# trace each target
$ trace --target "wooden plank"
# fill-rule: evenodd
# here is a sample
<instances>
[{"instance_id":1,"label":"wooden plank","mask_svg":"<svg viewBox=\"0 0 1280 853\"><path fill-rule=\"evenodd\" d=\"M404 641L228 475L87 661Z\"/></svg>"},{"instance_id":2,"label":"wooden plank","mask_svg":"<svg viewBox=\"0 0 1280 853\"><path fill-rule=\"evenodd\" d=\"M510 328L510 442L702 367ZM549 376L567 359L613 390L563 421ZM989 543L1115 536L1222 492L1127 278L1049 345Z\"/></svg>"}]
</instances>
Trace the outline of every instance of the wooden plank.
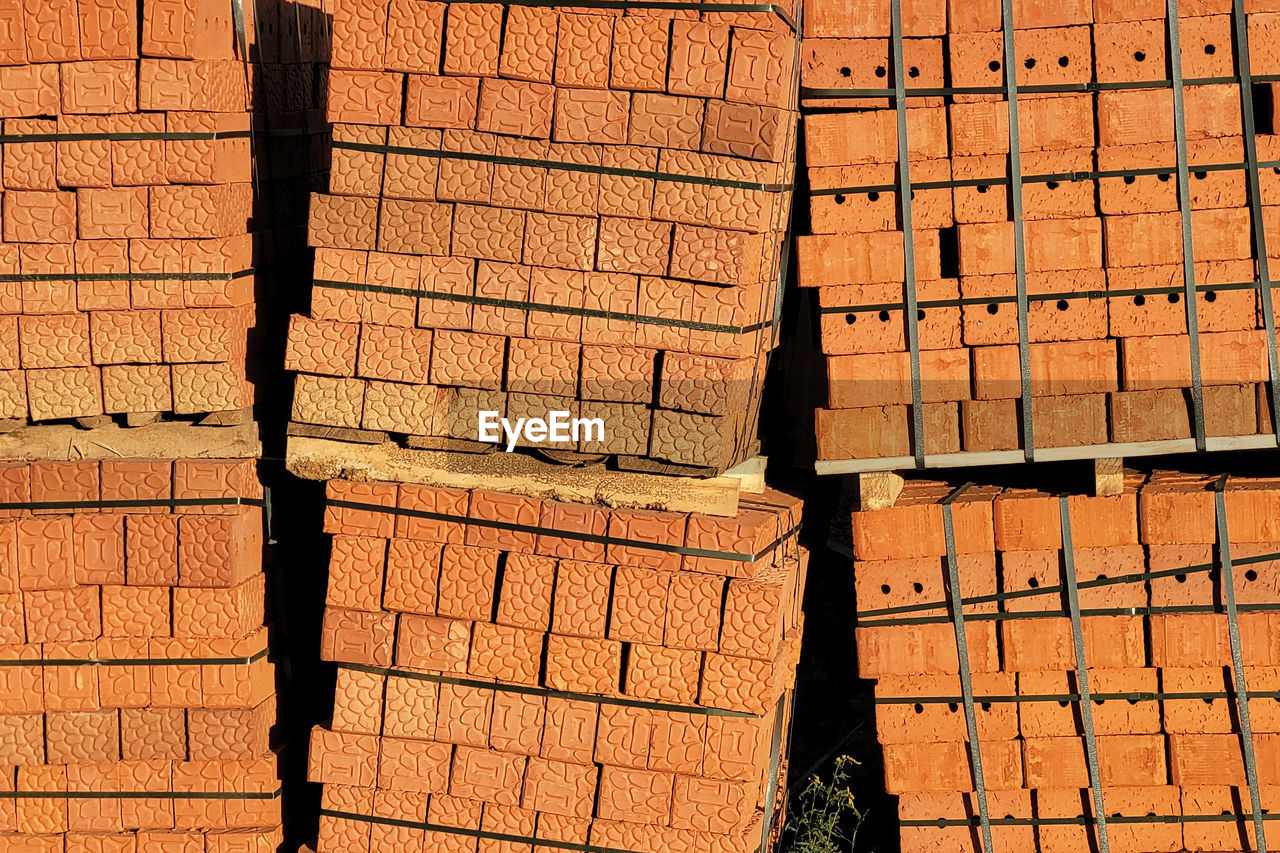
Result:
<instances>
[{"instance_id":1,"label":"wooden plank","mask_svg":"<svg viewBox=\"0 0 1280 853\"><path fill-rule=\"evenodd\" d=\"M716 473L715 469L707 467L665 462L647 457L622 455L614 456L614 462L618 469L630 472L670 476L697 477L713 477Z\"/></svg>"},{"instance_id":2,"label":"wooden plank","mask_svg":"<svg viewBox=\"0 0 1280 853\"><path fill-rule=\"evenodd\" d=\"M404 438L405 444L410 448L428 450L443 450L455 452L477 454L486 454L496 451L494 444L450 437L422 436L409 435Z\"/></svg>"},{"instance_id":3,"label":"wooden plank","mask_svg":"<svg viewBox=\"0 0 1280 853\"><path fill-rule=\"evenodd\" d=\"M1095 496L1115 496L1123 494L1124 488L1124 458L1099 458L1093 460L1094 470Z\"/></svg>"},{"instance_id":4,"label":"wooden plank","mask_svg":"<svg viewBox=\"0 0 1280 853\"><path fill-rule=\"evenodd\" d=\"M208 426L237 426L252 420L253 412L252 408L245 408L207 413L199 419L198 424Z\"/></svg>"},{"instance_id":5,"label":"wooden plank","mask_svg":"<svg viewBox=\"0 0 1280 853\"><path fill-rule=\"evenodd\" d=\"M92 460L123 458L253 458L261 454L257 425L252 422L232 427L205 427L183 422L160 422L132 428L112 424L87 431L70 424L31 425L0 435L0 460L15 461L51 460L57 461Z\"/></svg>"},{"instance_id":6,"label":"wooden plank","mask_svg":"<svg viewBox=\"0 0 1280 853\"><path fill-rule=\"evenodd\" d=\"M125 426L133 428L144 426L154 423L162 419L162 413L158 412L131 412L124 415Z\"/></svg>"},{"instance_id":7,"label":"wooden plank","mask_svg":"<svg viewBox=\"0 0 1280 853\"><path fill-rule=\"evenodd\" d=\"M99 415L79 417L73 421L77 427L83 430L87 430L100 429L112 425L114 422L110 415L101 414Z\"/></svg>"},{"instance_id":8,"label":"wooden plank","mask_svg":"<svg viewBox=\"0 0 1280 853\"><path fill-rule=\"evenodd\" d=\"M1036 449L1035 461L1061 461L1135 457L1192 453L1196 452L1194 438L1143 442L1115 443L1075 447ZM925 468L947 468L1015 464L1022 464L1026 459L1021 450L1006 451L962 452L925 456ZM867 472L912 470L916 468L914 457L908 456L874 459L829 460L816 462L815 471L820 475L846 474ZM1231 436L1207 438L1206 451L1211 452L1242 450L1273 449L1278 446L1274 435Z\"/></svg>"},{"instance_id":9,"label":"wooden plank","mask_svg":"<svg viewBox=\"0 0 1280 853\"><path fill-rule=\"evenodd\" d=\"M756 456L726 471L723 477L737 477L740 481L740 491L745 493L760 494L764 492L766 488L765 475L767 467L768 458L763 456Z\"/></svg>"},{"instance_id":10,"label":"wooden plank","mask_svg":"<svg viewBox=\"0 0 1280 853\"><path fill-rule=\"evenodd\" d=\"M389 436L386 432L308 424L292 422L287 427L287 435L339 441L356 444L374 445L389 442Z\"/></svg>"},{"instance_id":11,"label":"wooden plank","mask_svg":"<svg viewBox=\"0 0 1280 853\"><path fill-rule=\"evenodd\" d=\"M535 448L534 452L537 456L555 464L573 467L586 465L607 463L610 454L583 453L578 451Z\"/></svg>"},{"instance_id":12,"label":"wooden plank","mask_svg":"<svg viewBox=\"0 0 1280 853\"><path fill-rule=\"evenodd\" d=\"M893 507L903 488L905 480L895 472L866 472L858 475L860 506L862 511L888 509Z\"/></svg>"},{"instance_id":13,"label":"wooden plank","mask_svg":"<svg viewBox=\"0 0 1280 853\"><path fill-rule=\"evenodd\" d=\"M390 481L459 488L483 488L564 501L619 507L657 509L728 516L736 515L741 480L728 477L699 479L607 470L603 465L569 467L548 463L523 454L499 453L480 455L405 448L387 440L380 444L356 444L296 434L289 436L285 464L294 475L317 480Z\"/></svg>"}]
</instances>

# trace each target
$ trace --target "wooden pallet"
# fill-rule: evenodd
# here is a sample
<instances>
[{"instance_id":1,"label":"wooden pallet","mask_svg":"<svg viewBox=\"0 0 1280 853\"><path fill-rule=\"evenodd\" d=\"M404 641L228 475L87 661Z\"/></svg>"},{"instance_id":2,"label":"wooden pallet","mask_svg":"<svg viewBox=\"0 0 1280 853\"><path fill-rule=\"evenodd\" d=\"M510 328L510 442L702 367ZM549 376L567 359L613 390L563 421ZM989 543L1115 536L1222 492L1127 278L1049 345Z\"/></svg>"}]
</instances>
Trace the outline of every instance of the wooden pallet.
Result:
<instances>
[{"instance_id":1,"label":"wooden pallet","mask_svg":"<svg viewBox=\"0 0 1280 853\"><path fill-rule=\"evenodd\" d=\"M902 473L957 468L1022 464L1027 461L1021 450L1008 451L962 452L926 456L924 469L919 469L913 456L816 462L815 470L820 475L858 474L860 508L872 510L892 507L901 491L903 480ZM1168 440L1040 449L1035 452L1035 462L1090 461L1094 470L1094 494L1102 496L1120 494L1123 489L1123 459L1128 458L1197 453L1194 439ZM1207 438L1205 452L1277 449L1277 439L1273 434Z\"/></svg>"},{"instance_id":2,"label":"wooden pallet","mask_svg":"<svg viewBox=\"0 0 1280 853\"><path fill-rule=\"evenodd\" d=\"M863 472L858 475L858 507L862 510L879 510L892 508L902 491L905 480L903 476L895 472ZM1093 494L1097 496L1112 496L1122 494L1124 489L1124 459L1120 457L1093 459Z\"/></svg>"},{"instance_id":3,"label":"wooden pallet","mask_svg":"<svg viewBox=\"0 0 1280 853\"><path fill-rule=\"evenodd\" d=\"M113 426L135 428L161 423L214 427L237 427L253 421L253 408L240 409L197 414L187 416L156 412L142 412L111 415L106 414L81 417L65 421L33 423L24 418L0 419L0 435L35 426L68 423L83 430L100 429Z\"/></svg>"},{"instance_id":4,"label":"wooden pallet","mask_svg":"<svg viewBox=\"0 0 1280 853\"><path fill-rule=\"evenodd\" d=\"M642 456L585 453L569 450L519 446L511 453L503 453L497 444L466 439L399 434L382 431L291 422L286 430L289 436L307 437L367 445L395 444L408 449L447 451L468 454L498 454L510 456L530 456L566 466L580 466L606 463L618 470L680 477L711 478L723 475L717 469L706 467L667 462ZM760 441L756 440L739 456L738 463L743 465L759 455Z\"/></svg>"},{"instance_id":5,"label":"wooden pallet","mask_svg":"<svg viewBox=\"0 0 1280 853\"><path fill-rule=\"evenodd\" d=\"M1140 442L1112 443L1085 446L1035 449L1034 461L1038 462L1107 459L1196 453L1195 439L1187 438ZM961 452L925 455L924 469L935 469L1021 464L1027 462L1023 450ZM919 470L913 456L818 461L815 466L816 473L823 475ZM1244 450L1277 449L1280 445L1273 434L1206 438L1206 452Z\"/></svg>"},{"instance_id":6,"label":"wooden pallet","mask_svg":"<svg viewBox=\"0 0 1280 853\"><path fill-rule=\"evenodd\" d=\"M763 492L765 457L753 458L718 477L702 478L655 473L613 470L601 461L570 466L519 453L479 453L407 447L387 437L376 443L370 435L355 443L344 429L331 436L313 434L318 430L291 424L286 453L286 467L298 477L319 480L387 481L470 489L481 488L570 502L729 516L737 514L739 494Z\"/></svg>"},{"instance_id":7,"label":"wooden pallet","mask_svg":"<svg viewBox=\"0 0 1280 853\"><path fill-rule=\"evenodd\" d=\"M113 422L87 429L71 424L42 424L21 426L0 435L0 460L21 462L43 460L64 461L124 458L256 458L262 454L257 424L250 420L237 425L213 427L181 421L159 421L146 426L124 427Z\"/></svg>"}]
</instances>

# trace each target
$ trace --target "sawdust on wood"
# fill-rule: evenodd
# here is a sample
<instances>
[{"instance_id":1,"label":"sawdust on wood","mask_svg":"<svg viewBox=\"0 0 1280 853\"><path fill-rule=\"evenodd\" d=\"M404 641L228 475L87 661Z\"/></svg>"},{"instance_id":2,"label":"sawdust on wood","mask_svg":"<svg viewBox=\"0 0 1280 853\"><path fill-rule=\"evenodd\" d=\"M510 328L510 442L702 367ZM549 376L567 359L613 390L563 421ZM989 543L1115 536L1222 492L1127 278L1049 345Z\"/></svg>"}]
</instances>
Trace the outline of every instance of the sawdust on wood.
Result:
<instances>
[{"instance_id":1,"label":"sawdust on wood","mask_svg":"<svg viewBox=\"0 0 1280 853\"><path fill-rule=\"evenodd\" d=\"M376 445L353 444L295 435L289 438L286 465L297 476L317 480L342 479L360 482L391 481L463 488L490 488L529 496L604 506L694 512L728 516L736 514L740 481L733 478L696 479L609 470L603 463L566 467L521 454L496 453L483 455L403 448L391 441Z\"/></svg>"}]
</instances>

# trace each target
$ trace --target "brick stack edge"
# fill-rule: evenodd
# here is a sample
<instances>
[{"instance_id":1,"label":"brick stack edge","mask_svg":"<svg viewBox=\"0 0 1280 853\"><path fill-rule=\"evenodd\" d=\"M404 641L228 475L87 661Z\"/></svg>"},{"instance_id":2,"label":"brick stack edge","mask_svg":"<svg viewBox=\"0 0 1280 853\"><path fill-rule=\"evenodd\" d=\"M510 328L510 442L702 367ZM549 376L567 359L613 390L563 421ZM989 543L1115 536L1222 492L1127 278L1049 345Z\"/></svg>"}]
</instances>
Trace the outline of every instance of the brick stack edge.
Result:
<instances>
[{"instance_id":1,"label":"brick stack edge","mask_svg":"<svg viewBox=\"0 0 1280 853\"><path fill-rule=\"evenodd\" d=\"M1120 610L1116 615L1084 615L1081 620L1090 691L1113 696L1092 703L1104 803L1109 822L1111 848L1132 851L1234 851L1255 849L1235 700L1227 619L1220 610L1222 577L1215 561L1214 478L1158 471L1148 477L1130 475L1122 496L1068 498L1080 608ZM1072 851L1096 849L1082 724L1076 700L1076 663L1064 589L1059 497L1041 492L985 486L968 489L952 506L960 590L966 601L966 632L985 782L992 819L1015 819L992 829L997 851ZM876 729L883 751L887 790L898 798L901 827L903 851L981 851L976 828L964 824L978 814L958 669L956 638L948 608L942 502L953 486L914 480L893 509L853 513L859 675L876 680ZM1251 559L1280 551L1280 480L1236 479L1226 485L1225 508L1234 573L1245 678L1252 693L1249 706L1263 808L1273 811L1280 793L1280 721L1272 694L1280 685L1280 629L1275 608L1280 601L1280 576L1275 559ZM1114 698L1115 694L1182 694L1188 698ZM1032 613L1032 618L991 619L994 613ZM1016 824L1020 818L1047 821L1037 827ZM1110 578L1119 582L1089 588L1087 583ZM944 827L922 825L940 819L957 822ZM1185 610L1145 614L1146 607ZM871 627L872 618L900 623ZM1016 597L982 600L996 592Z\"/></svg>"},{"instance_id":2,"label":"brick stack edge","mask_svg":"<svg viewBox=\"0 0 1280 853\"><path fill-rule=\"evenodd\" d=\"M1191 437L1188 388L1192 383L1183 282L1172 90L1159 86L1018 96L1023 176L1166 167L1159 174L1024 183L1027 289L1030 294L1092 292L1092 296L1031 302L1028 318L1036 447L1059 447ZM973 305L921 309L920 330L926 453L1018 449L1020 388L1016 304L982 299L1015 295L1013 233L1007 188L1009 138L1007 105L1001 93L908 98L909 157L912 182L994 179L986 185L916 190L913 204L917 289L920 300L974 299ZM818 451L824 460L910 456L908 429L912 399L903 310L855 310L859 306L903 303L904 260L896 189L898 156L895 106L885 98L814 99L802 105L821 109L803 118L811 188L882 186L878 191L811 197L811 235L799 238L800 283L817 291L824 312L821 333L829 380L828 406L818 411ZM1184 89L1196 282L1237 286L1200 292L1197 298L1207 435L1270 434L1267 345L1258 290L1238 286L1256 280L1246 167L1216 171L1196 166L1246 162L1230 2L1180 4L1181 69L1185 79L1228 78ZM1017 84L1026 85L1168 81L1165 3L1072 1L1052 4L1014 3ZM1004 87L1000 3L903 3L907 87ZM889 3L814 2L807 11L802 64L802 85L815 89L892 88ZM1280 73L1280 9L1269 3L1245 4L1252 75ZM1265 166L1260 171L1262 223L1269 256L1280 255L1277 177ZM1258 110L1257 158L1265 164L1280 152L1274 116ZM1107 297L1107 291L1168 287L1172 292ZM1272 84L1260 84L1255 96L1265 104Z\"/></svg>"},{"instance_id":3,"label":"brick stack edge","mask_svg":"<svg viewBox=\"0 0 1280 853\"><path fill-rule=\"evenodd\" d=\"M765 848L779 788L802 623L800 607L807 556L796 541L800 501L773 491L744 499L736 518L565 504L494 492L330 481L325 531L335 534L321 654L339 665L333 722L315 730L311 746L311 779L324 784L318 851L468 850L508 844L536 850L568 845L641 853L754 853ZM494 520L520 526L514 530L488 526Z\"/></svg>"},{"instance_id":4,"label":"brick stack edge","mask_svg":"<svg viewBox=\"0 0 1280 853\"><path fill-rule=\"evenodd\" d=\"M247 337L255 319L255 232L253 144L248 136L258 96L290 87L289 81L313 72L316 43L282 63L274 41L265 52L274 57L270 71L256 57L275 30L253 17L254 3L243 2L247 43L253 62L246 64L233 23L233 1L198 4L181 0L8 2L0 10L0 112L4 127L0 259L0 418L36 421L125 413L195 414L244 408L254 403L246 369ZM310 104L303 97L276 101L280 109L303 113ZM264 18L275 22L278 4L263 3Z\"/></svg>"},{"instance_id":5,"label":"brick stack edge","mask_svg":"<svg viewBox=\"0 0 1280 853\"><path fill-rule=\"evenodd\" d=\"M753 455L765 361L774 344L795 158L798 37L782 14L772 12L562 9L520 4L425 3L414 0L339 0L333 4L333 47L328 106L335 142L329 192L313 197L310 233L317 257L310 315L292 319L287 367L298 372L292 417L297 422L423 437L477 440L477 412L493 410L514 420L559 410L608 423L606 439L556 445L560 449L656 459L721 471Z\"/></svg>"},{"instance_id":6,"label":"brick stack edge","mask_svg":"<svg viewBox=\"0 0 1280 853\"><path fill-rule=\"evenodd\" d=\"M0 463L0 660L0 815L0 849L22 853L272 853L282 841L276 758L268 743L276 712L274 667L267 659L262 563L263 523L261 506L198 503L210 499L262 499L253 460L125 461ZM136 501L163 502L174 498L188 505L89 509L16 509L15 504Z\"/></svg>"}]
</instances>

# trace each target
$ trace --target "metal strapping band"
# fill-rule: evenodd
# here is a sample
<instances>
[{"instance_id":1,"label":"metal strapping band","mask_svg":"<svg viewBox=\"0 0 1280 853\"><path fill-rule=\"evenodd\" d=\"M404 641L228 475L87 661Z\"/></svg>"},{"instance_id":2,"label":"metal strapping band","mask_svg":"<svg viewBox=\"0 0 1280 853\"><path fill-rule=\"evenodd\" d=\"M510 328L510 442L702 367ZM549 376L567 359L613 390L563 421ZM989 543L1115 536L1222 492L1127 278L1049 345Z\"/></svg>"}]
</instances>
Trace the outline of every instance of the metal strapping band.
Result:
<instances>
[{"instance_id":1,"label":"metal strapping band","mask_svg":"<svg viewBox=\"0 0 1280 853\"><path fill-rule=\"evenodd\" d=\"M911 442L917 469L924 469L926 449L924 430L923 401L916 279L910 172L910 162L905 91L906 71L903 42L901 0L891 0L892 26L892 53L896 99L898 166L898 194L903 240L904 272L904 296L911 377L912 407L912 429Z\"/></svg>"},{"instance_id":2,"label":"metal strapping band","mask_svg":"<svg viewBox=\"0 0 1280 853\"><path fill-rule=\"evenodd\" d=\"M477 306L529 311L594 319L615 320L641 324L729 334L746 334L775 326L773 320L742 326L710 323L649 315L558 305L528 301L495 298L411 288L324 280L314 280L313 285L319 288L398 295L412 298Z\"/></svg>"},{"instance_id":3,"label":"metal strapping band","mask_svg":"<svg viewBox=\"0 0 1280 853\"><path fill-rule=\"evenodd\" d=\"M265 505L265 499L237 496L222 497L141 499L132 499L85 501L34 501L0 502L0 511L40 511L121 509L144 508L172 508L214 506L239 506L244 505L261 507Z\"/></svg>"},{"instance_id":4,"label":"metal strapping band","mask_svg":"<svg viewBox=\"0 0 1280 853\"><path fill-rule=\"evenodd\" d=\"M1120 584L1141 583L1154 579L1175 578L1180 575L1211 573L1219 569L1215 563L1209 562L1156 570L1146 570L1079 582L1079 588L1095 588L1112 586ZM966 605L996 603L1025 598L1059 595L1065 590L1060 585L1048 585L1031 589L1015 590L999 593L967 597L962 601ZM875 617L946 609L949 603L944 600L882 608L869 609L859 612L859 618ZM1235 565L1259 564L1280 559L1280 552L1266 553L1234 560ZM1122 608L1123 612L1153 609L1157 608ZM984 614L971 614L970 618L979 618Z\"/></svg>"},{"instance_id":5,"label":"metal strapping band","mask_svg":"<svg viewBox=\"0 0 1280 853\"><path fill-rule=\"evenodd\" d=\"M278 788L270 792L230 792L142 791L0 791L0 799L35 800L107 800L111 799L132 800L179 800L184 801L201 800L248 801L257 800L261 801L280 799L283 790Z\"/></svg>"},{"instance_id":6,"label":"metal strapping band","mask_svg":"<svg viewBox=\"0 0 1280 853\"><path fill-rule=\"evenodd\" d=\"M341 661L335 661L339 668L369 674L465 687L502 693L585 702L593 704L634 708L669 713L682 713L699 716L762 719L761 715L746 712L707 707L655 702L643 700L557 690L541 687L500 683L396 668L391 668Z\"/></svg>"},{"instance_id":7,"label":"metal strapping band","mask_svg":"<svg viewBox=\"0 0 1280 853\"><path fill-rule=\"evenodd\" d=\"M1085 753L1093 800L1094 819L1099 853L1109 853L1109 839L1093 718L1086 657L1075 567L1068 496L1062 494L1059 498L1063 574L1070 617L1076 668L1077 689L1080 697L1079 705L1085 740Z\"/></svg>"},{"instance_id":8,"label":"metal strapping band","mask_svg":"<svg viewBox=\"0 0 1280 853\"><path fill-rule=\"evenodd\" d=\"M1197 452L1205 452L1206 446L1201 361L1192 228L1183 85L1181 65L1180 32L1177 0L1166 0L1168 40L1177 164L1177 188L1181 230L1185 311L1190 357L1192 408L1192 426Z\"/></svg>"},{"instance_id":9,"label":"metal strapping band","mask_svg":"<svg viewBox=\"0 0 1280 853\"><path fill-rule=\"evenodd\" d=\"M39 659L0 659L0 668L45 667L79 667L83 666L116 667L196 666L246 666L268 657L269 649L265 647L251 655L239 657L163 658L114 658L92 659L63 659L59 658Z\"/></svg>"},{"instance_id":10,"label":"metal strapping band","mask_svg":"<svg viewBox=\"0 0 1280 853\"><path fill-rule=\"evenodd\" d=\"M568 530L428 511L342 500L328 500L327 506L401 516L448 522L494 530L533 534L576 541L671 553L686 556L710 558L741 562L754 562L772 554L780 547L784 548L790 539L798 534L800 527L798 522L757 553L746 553L680 546L634 539L587 533L576 530Z\"/></svg>"},{"instance_id":11,"label":"metal strapping band","mask_svg":"<svg viewBox=\"0 0 1280 853\"><path fill-rule=\"evenodd\" d=\"M1130 616L1134 617L1156 615L1197 614L1222 614L1222 609L1218 604L1205 605L1185 605L1096 608L1082 608L1082 616ZM965 618L971 622L1003 622L1039 619L1063 619L1068 614L1052 611L1020 611L1016 612L970 613ZM857 619L855 626L861 628L885 627L908 625L943 624L951 621L948 615L915 617L875 619ZM1240 605L1237 610L1247 613L1280 612L1280 603Z\"/></svg>"},{"instance_id":12,"label":"metal strapping band","mask_svg":"<svg viewBox=\"0 0 1280 853\"><path fill-rule=\"evenodd\" d=\"M1249 695L1247 689L1233 578L1233 566L1231 558L1224 493L1228 475L1224 474L1217 482L1214 494L1218 552L1221 565L1221 588L1228 629L1245 772L1251 800L1251 808L1256 836L1256 852L1263 853L1267 851L1256 761L1248 704Z\"/></svg>"},{"instance_id":13,"label":"metal strapping band","mask_svg":"<svg viewBox=\"0 0 1280 853\"><path fill-rule=\"evenodd\" d=\"M965 627L958 568L952 511L952 503L969 485L964 485L952 492L942 503L947 571L947 582L952 610L951 619L954 629L958 661L958 670L963 700L973 778L978 806L982 837L982 853L994 853L991 834L991 827L981 755Z\"/></svg>"},{"instance_id":14,"label":"metal strapping band","mask_svg":"<svg viewBox=\"0 0 1280 853\"><path fill-rule=\"evenodd\" d=\"M1185 286L1158 286L1101 290L1057 291L1028 294L1028 301L1034 303L1063 300L1084 299L1092 301L1142 295L1185 294ZM1016 302L1017 296L992 295L918 301L917 306L921 310L952 307L983 306ZM823 306L818 309L821 314L852 313L871 313L888 310L903 310L903 303L870 303L861 305L839 306ZM1219 284L1199 284L1195 286L1196 293L1209 293L1219 291L1258 290L1258 281L1244 282L1230 282ZM1280 282L1271 282L1269 289L1280 288Z\"/></svg>"},{"instance_id":15,"label":"metal strapping band","mask_svg":"<svg viewBox=\"0 0 1280 853\"><path fill-rule=\"evenodd\" d=\"M251 130L239 131L209 132L107 132L0 134L0 143L6 144L55 143L104 141L215 141L251 138Z\"/></svg>"},{"instance_id":16,"label":"metal strapping band","mask_svg":"<svg viewBox=\"0 0 1280 853\"><path fill-rule=\"evenodd\" d=\"M254 268L234 272L144 272L110 273L78 272L26 274L0 274L0 283L51 282L70 282L77 283L147 281L230 281L254 275Z\"/></svg>"},{"instance_id":17,"label":"metal strapping band","mask_svg":"<svg viewBox=\"0 0 1280 853\"><path fill-rule=\"evenodd\" d=\"M799 28L783 7L774 4L723 3L692 2L692 0L566 0L498 0L447 0L453 3L475 3L491 5L545 7L626 10L657 10L688 11L715 13L761 13L774 15L795 33Z\"/></svg>"},{"instance_id":18,"label":"metal strapping band","mask_svg":"<svg viewBox=\"0 0 1280 853\"><path fill-rule=\"evenodd\" d=\"M1024 94L1086 94L1110 91L1141 89L1166 89L1171 87L1171 82L1166 79L1141 81L1094 81L1073 83L1033 84L1019 87ZM894 89L880 88L829 88L803 87L801 97L828 99L859 98L893 98L896 94ZM907 88L907 95L914 98L935 97L947 97L957 95L1000 95L1004 93L1003 86L925 86ZM1227 85L1241 82L1238 76L1193 77L1185 80L1184 85L1194 87L1210 85ZM1280 74L1258 75L1252 78L1255 82L1280 82Z\"/></svg>"},{"instance_id":19,"label":"metal strapping band","mask_svg":"<svg viewBox=\"0 0 1280 853\"><path fill-rule=\"evenodd\" d=\"M1257 818L1257 814L1228 814L1111 815L1107 820L1112 824L1142 825L1149 824L1197 824L1233 822L1248 818ZM992 818L991 824L997 826L1024 827L1057 826L1082 826L1092 822L1089 817L1078 817ZM903 819L899 821L900 826L919 827L962 827L973 826L973 819L938 819ZM1280 814L1262 814L1261 820L1280 820Z\"/></svg>"},{"instance_id":20,"label":"metal strapping band","mask_svg":"<svg viewBox=\"0 0 1280 853\"><path fill-rule=\"evenodd\" d=\"M736 430L733 443L733 460L741 460L751 455L750 448L759 432L759 424L762 414L758 397L764 393L765 380L772 358L772 352L778 341L792 236L792 207L795 197L789 192L783 195L773 207L774 218L769 233L776 236L767 251L760 251L759 301L756 317L766 317L769 289L763 283L770 280L774 295L770 345L763 357L757 357L752 364L748 397L745 408L746 416L743 426ZM795 98L798 94L801 70L801 40L797 37L793 42L791 92L793 96L789 105L794 109L799 108ZM798 115L790 112L785 114L787 122L786 138L789 150L794 150L798 144L799 124ZM793 183L795 166L793 162L786 176Z\"/></svg>"},{"instance_id":21,"label":"metal strapping band","mask_svg":"<svg viewBox=\"0 0 1280 853\"><path fill-rule=\"evenodd\" d=\"M577 853L637 853L637 851L587 844L567 842L437 824L426 821L418 821L368 815L325 808L320 808L321 816L364 823L447 834L520 845L569 851Z\"/></svg>"},{"instance_id":22,"label":"metal strapping band","mask_svg":"<svg viewBox=\"0 0 1280 853\"><path fill-rule=\"evenodd\" d=\"M1127 177L1152 176L1171 176L1175 166L1161 167L1145 167L1125 169L1103 169L1022 175L1022 183L1075 182ZM912 184L912 189L919 190L969 188L977 188L1008 185L1011 181L1007 175L999 176L944 180L920 181ZM821 196L879 192L894 192L898 188L893 184L865 184L856 186L809 189L808 194L812 196ZM1247 162L1234 163L1190 164L1189 168L1194 172L1245 171L1251 165ZM1256 167L1280 169L1280 161L1259 161ZM1026 93L1026 88L1020 88L1019 92Z\"/></svg>"},{"instance_id":23,"label":"metal strapping band","mask_svg":"<svg viewBox=\"0 0 1280 853\"><path fill-rule=\"evenodd\" d=\"M232 19L236 40L241 56L244 72L246 99L252 99L253 87L248 37L243 5L244 0L231 0ZM258 165L258 147L255 133L251 122L249 134L250 160L255 199L262 199L262 194ZM258 19L256 0L248 0L253 4L255 35ZM254 113L252 102L245 104L247 112Z\"/></svg>"},{"instance_id":24,"label":"metal strapping band","mask_svg":"<svg viewBox=\"0 0 1280 853\"><path fill-rule=\"evenodd\" d=\"M1263 219L1257 157L1252 87L1255 78L1251 77L1246 13L1242 0L1233 0L1232 7L1235 42L1235 54L1240 84L1245 154L1248 165L1247 179L1251 213L1252 231L1257 267L1257 277L1264 327L1267 334L1272 430L1280 444L1280 353L1277 349L1277 341L1265 227Z\"/></svg>"},{"instance_id":25,"label":"metal strapping band","mask_svg":"<svg viewBox=\"0 0 1280 853\"><path fill-rule=\"evenodd\" d=\"M1035 453L1028 318L1029 308L1027 295L1026 262L1021 170L1020 131L1016 70L1015 33L1013 23L1012 0L1002 0L1002 18L1004 57L1005 97L1007 102L1009 147L1008 164L1010 187L1009 195L1013 231L1021 403L1021 425L1024 459L1028 462L1035 462Z\"/></svg>"},{"instance_id":26,"label":"metal strapping band","mask_svg":"<svg viewBox=\"0 0 1280 853\"><path fill-rule=\"evenodd\" d=\"M1169 692L1163 691L1113 692L1090 692L1091 700L1099 702L1118 700L1134 703L1160 701L1182 701L1235 699L1235 690L1217 691ZM1005 694L975 695L975 702L984 703L1069 703L1082 701L1080 692L1056 694ZM894 705L909 704L953 704L961 702L961 696L876 696L874 704ZM1280 691L1250 691L1250 698L1280 699Z\"/></svg>"},{"instance_id":27,"label":"metal strapping band","mask_svg":"<svg viewBox=\"0 0 1280 853\"><path fill-rule=\"evenodd\" d=\"M566 171L616 177L627 177L640 179L762 192L774 194L788 192L795 188L792 184L763 183L657 171L634 169L564 161L546 160L483 153L409 147L335 140L331 148L369 153L390 154L448 160L459 160L514 167Z\"/></svg>"}]
</instances>

